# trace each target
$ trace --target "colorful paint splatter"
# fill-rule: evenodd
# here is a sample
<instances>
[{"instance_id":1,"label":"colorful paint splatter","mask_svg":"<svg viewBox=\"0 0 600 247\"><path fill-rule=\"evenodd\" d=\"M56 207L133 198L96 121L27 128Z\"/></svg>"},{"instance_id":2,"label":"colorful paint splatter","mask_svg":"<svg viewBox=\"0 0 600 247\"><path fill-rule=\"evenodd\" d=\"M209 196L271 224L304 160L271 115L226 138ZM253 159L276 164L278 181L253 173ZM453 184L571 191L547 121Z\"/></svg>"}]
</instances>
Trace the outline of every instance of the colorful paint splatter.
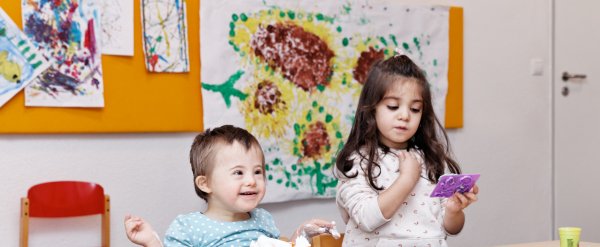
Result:
<instances>
[{"instance_id":1,"label":"colorful paint splatter","mask_svg":"<svg viewBox=\"0 0 600 247\"><path fill-rule=\"evenodd\" d=\"M100 14L96 5L97 1L73 0L22 0L23 29L25 33L41 51L45 58L52 62L52 66L37 79L26 88L26 106L92 107L104 107L103 86L100 49Z\"/></svg>"},{"instance_id":2,"label":"colorful paint splatter","mask_svg":"<svg viewBox=\"0 0 600 247\"><path fill-rule=\"evenodd\" d=\"M370 5L371 1L304 1L231 0L227 1L201 1L202 84L205 128L231 123L247 129L257 136L265 152L269 192L263 201L270 202L317 197L334 197L337 182L332 173L335 163L335 155L343 145L351 126L359 94L372 62L394 55L394 49L401 49L425 70L431 84L435 108L443 117L447 80L448 40L448 7L423 5L418 6L404 5L391 0L378 1L376 5Z\"/></svg>"},{"instance_id":3,"label":"colorful paint splatter","mask_svg":"<svg viewBox=\"0 0 600 247\"><path fill-rule=\"evenodd\" d=\"M27 85L50 65L46 59L37 51L37 49L24 34L20 30L8 15L0 7L0 108L17 93Z\"/></svg>"},{"instance_id":4,"label":"colorful paint splatter","mask_svg":"<svg viewBox=\"0 0 600 247\"><path fill-rule=\"evenodd\" d=\"M187 33L186 6L185 0L141 0L144 49L146 67L148 71L155 72L189 72L189 65Z\"/></svg>"}]
</instances>

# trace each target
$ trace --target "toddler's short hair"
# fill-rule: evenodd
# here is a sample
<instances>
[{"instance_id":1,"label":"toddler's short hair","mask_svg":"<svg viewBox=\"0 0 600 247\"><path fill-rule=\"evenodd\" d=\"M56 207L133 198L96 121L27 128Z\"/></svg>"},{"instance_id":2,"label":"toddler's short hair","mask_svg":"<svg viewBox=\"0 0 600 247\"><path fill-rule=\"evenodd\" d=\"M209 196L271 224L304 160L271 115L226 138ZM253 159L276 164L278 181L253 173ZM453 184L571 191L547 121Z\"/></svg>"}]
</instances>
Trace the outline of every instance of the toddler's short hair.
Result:
<instances>
[{"instance_id":1,"label":"toddler's short hair","mask_svg":"<svg viewBox=\"0 0 600 247\"><path fill-rule=\"evenodd\" d=\"M263 156L263 167L264 165L264 154L257 139L250 133L244 129L230 125L224 125L213 129L208 129L196 136L190 150L190 162L193 174L194 184L195 190L197 195L206 201L208 198L208 194L201 190L196 185L195 181L198 176L206 176L210 175L215 165L214 162L218 149L224 145L230 145L237 141L248 150L254 147L258 148Z\"/></svg>"}]
</instances>

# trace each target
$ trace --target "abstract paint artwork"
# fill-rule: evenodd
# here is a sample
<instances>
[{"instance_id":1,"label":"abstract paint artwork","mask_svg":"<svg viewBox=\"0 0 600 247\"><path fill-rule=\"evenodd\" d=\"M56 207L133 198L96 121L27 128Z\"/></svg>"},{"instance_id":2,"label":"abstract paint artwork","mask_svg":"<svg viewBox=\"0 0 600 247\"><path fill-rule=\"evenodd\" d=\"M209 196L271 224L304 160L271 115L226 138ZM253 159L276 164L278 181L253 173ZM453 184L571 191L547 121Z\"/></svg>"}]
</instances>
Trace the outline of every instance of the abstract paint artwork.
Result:
<instances>
[{"instance_id":1,"label":"abstract paint artwork","mask_svg":"<svg viewBox=\"0 0 600 247\"><path fill-rule=\"evenodd\" d=\"M149 72L189 72L189 61L187 31L186 6L185 0L141 0L144 53L146 67Z\"/></svg>"},{"instance_id":2,"label":"abstract paint artwork","mask_svg":"<svg viewBox=\"0 0 600 247\"><path fill-rule=\"evenodd\" d=\"M133 0L104 0L100 2L102 20L101 24L102 32L102 54L116 55L133 56L134 45L133 34L134 33L133 26Z\"/></svg>"},{"instance_id":3,"label":"abstract paint artwork","mask_svg":"<svg viewBox=\"0 0 600 247\"><path fill-rule=\"evenodd\" d=\"M25 106L79 107L104 107L102 70L101 65L100 24L99 1L81 0L22 0L23 30L36 46L40 47L42 53L53 65L43 73L25 89Z\"/></svg>"},{"instance_id":4,"label":"abstract paint artwork","mask_svg":"<svg viewBox=\"0 0 600 247\"><path fill-rule=\"evenodd\" d=\"M5 12L0 7L0 107L2 106L35 78L49 66L48 62L37 49L21 31Z\"/></svg>"},{"instance_id":5,"label":"abstract paint artwork","mask_svg":"<svg viewBox=\"0 0 600 247\"><path fill-rule=\"evenodd\" d=\"M408 5L391 0L369 1L364 0L329 1L239 0L223 1L201 1L201 74L205 129L225 124L233 124L247 129L259 139L265 153L266 174L269 191L263 202L273 202L309 198L334 198L337 179L333 176L336 154L344 144L352 124L359 94L369 69L375 60L391 57L397 49L406 54L426 72L434 99L434 108L440 119L444 119L444 105L447 88L449 7L433 5Z\"/></svg>"}]
</instances>

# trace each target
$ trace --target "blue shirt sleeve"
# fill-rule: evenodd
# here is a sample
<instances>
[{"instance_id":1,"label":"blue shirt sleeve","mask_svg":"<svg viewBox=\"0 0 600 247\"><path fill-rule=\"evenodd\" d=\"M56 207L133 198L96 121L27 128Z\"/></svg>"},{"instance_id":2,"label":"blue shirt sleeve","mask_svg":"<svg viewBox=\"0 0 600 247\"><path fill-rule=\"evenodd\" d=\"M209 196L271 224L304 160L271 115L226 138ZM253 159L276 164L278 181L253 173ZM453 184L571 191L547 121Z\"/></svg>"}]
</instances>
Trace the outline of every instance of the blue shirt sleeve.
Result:
<instances>
[{"instance_id":1,"label":"blue shirt sleeve","mask_svg":"<svg viewBox=\"0 0 600 247\"><path fill-rule=\"evenodd\" d=\"M164 240L164 247L192 247L193 245L190 232L191 228L183 219L185 218L180 215L173 221L166 232Z\"/></svg>"},{"instance_id":2,"label":"blue shirt sleeve","mask_svg":"<svg viewBox=\"0 0 600 247\"><path fill-rule=\"evenodd\" d=\"M273 217L267 210L261 208L257 208L256 211L256 215L257 221L258 223L265 232L267 237L278 239L280 236L280 232L276 225L275 224Z\"/></svg>"}]
</instances>

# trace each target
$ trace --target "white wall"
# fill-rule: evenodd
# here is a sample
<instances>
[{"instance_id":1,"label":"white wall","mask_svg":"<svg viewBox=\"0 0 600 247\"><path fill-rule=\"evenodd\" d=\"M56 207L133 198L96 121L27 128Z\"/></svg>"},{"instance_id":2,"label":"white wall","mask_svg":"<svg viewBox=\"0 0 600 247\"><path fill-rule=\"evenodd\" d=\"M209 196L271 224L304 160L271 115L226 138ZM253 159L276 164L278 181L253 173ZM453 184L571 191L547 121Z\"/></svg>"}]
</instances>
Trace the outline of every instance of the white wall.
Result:
<instances>
[{"instance_id":1,"label":"white wall","mask_svg":"<svg viewBox=\"0 0 600 247\"><path fill-rule=\"evenodd\" d=\"M465 128L450 133L455 152L466 171L476 171L482 173L479 185L481 189L480 202L467 210L467 225L460 237L451 242L456 246L489 246L508 243L548 240L552 238L551 157L551 75L549 65L550 57L551 1L543 0L511 1L463 1L457 3L465 8L465 77L464 100ZM540 58L545 61L544 76L531 76L529 66L531 58Z\"/></svg>"},{"instance_id":2,"label":"white wall","mask_svg":"<svg viewBox=\"0 0 600 247\"><path fill-rule=\"evenodd\" d=\"M407 2L420 2L450 4L464 7L465 34L464 61L464 128L449 132L454 151L465 172L477 172L482 174L479 184L481 190L480 201L467 210L467 223L463 233L449 241L454 246L491 246L508 243L547 240L552 237L550 116L551 88L549 68L550 50L550 14L551 0L504 0L424 1L412 0ZM3 183L0 199L0 238L3 246L18 246L19 198L25 195L28 187L39 182L68 179L96 181L104 186L112 201L112 246L130 246L123 232L122 219L127 212L145 216L161 234L177 214L201 209L203 205L195 195L187 155L194 133L174 134L44 135L0 135L0 179ZM316 217L333 219L341 223L333 200L306 200L263 206L273 213L283 234L290 235L294 228L305 219ZM78 246L91 240L79 235L48 240L51 236L44 236L50 226L38 221L32 229L43 237L33 236L31 246ZM541 58L546 63L544 76L531 76L528 71L531 58Z\"/></svg>"}]
</instances>

